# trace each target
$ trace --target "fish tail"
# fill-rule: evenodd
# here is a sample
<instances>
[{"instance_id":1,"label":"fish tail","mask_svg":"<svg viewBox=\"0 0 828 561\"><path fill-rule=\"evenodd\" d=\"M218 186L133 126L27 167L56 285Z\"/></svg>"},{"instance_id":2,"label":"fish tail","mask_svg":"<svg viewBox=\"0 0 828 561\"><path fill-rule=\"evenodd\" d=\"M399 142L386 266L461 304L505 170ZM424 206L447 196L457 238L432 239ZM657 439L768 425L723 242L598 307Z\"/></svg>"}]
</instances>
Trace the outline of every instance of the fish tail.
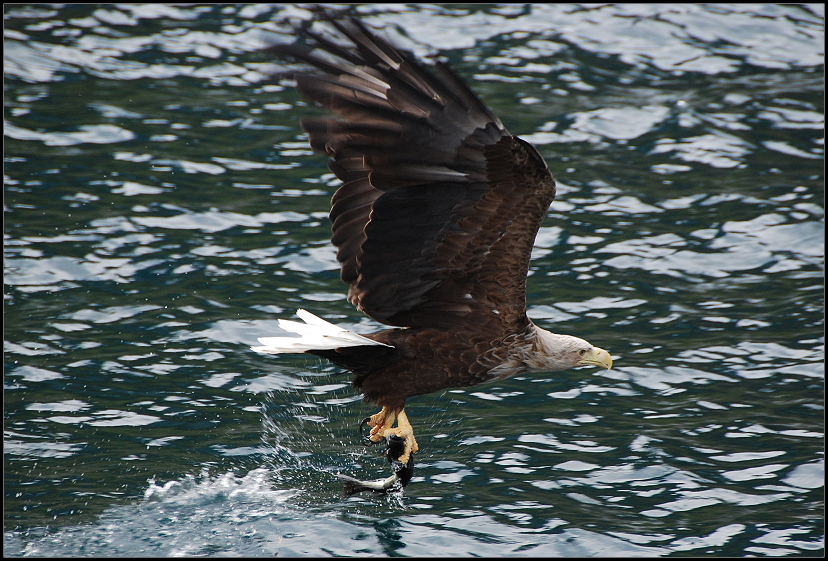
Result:
<instances>
[{"instance_id":1,"label":"fish tail","mask_svg":"<svg viewBox=\"0 0 828 561\"><path fill-rule=\"evenodd\" d=\"M365 486L362 481L356 479L342 474L336 474L343 486L341 495L343 499L347 498L355 494L365 490L369 490L370 488Z\"/></svg>"}]
</instances>

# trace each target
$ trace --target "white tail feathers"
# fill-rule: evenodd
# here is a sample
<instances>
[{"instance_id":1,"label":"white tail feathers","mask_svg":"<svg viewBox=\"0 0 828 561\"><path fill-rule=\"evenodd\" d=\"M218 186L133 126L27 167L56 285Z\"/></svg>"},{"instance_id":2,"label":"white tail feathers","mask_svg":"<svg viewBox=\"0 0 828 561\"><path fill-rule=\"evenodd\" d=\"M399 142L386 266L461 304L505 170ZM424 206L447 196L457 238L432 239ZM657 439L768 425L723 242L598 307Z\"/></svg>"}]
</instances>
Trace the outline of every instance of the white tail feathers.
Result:
<instances>
[{"instance_id":1,"label":"white tail feathers","mask_svg":"<svg viewBox=\"0 0 828 561\"><path fill-rule=\"evenodd\" d=\"M343 347L363 346L368 345L389 346L344 329L322 319L303 309L298 309L296 315L306 323L280 319L278 322L280 327L286 331L300 335L300 337L266 337L257 339L263 346L251 347L252 351L268 354L303 353L312 350L325 350Z\"/></svg>"}]
</instances>

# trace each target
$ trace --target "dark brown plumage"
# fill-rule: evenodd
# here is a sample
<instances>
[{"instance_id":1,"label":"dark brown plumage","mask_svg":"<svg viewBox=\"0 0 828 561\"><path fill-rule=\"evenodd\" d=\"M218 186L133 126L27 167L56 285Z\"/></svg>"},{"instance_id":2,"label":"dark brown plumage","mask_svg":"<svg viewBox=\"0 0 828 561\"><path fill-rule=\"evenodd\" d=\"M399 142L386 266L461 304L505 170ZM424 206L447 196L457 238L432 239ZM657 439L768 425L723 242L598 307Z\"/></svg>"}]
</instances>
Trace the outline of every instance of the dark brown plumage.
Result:
<instances>
[{"instance_id":1,"label":"dark brown plumage","mask_svg":"<svg viewBox=\"0 0 828 561\"><path fill-rule=\"evenodd\" d=\"M524 372L558 370L586 364L610 367L609 354L576 337L552 334L535 326L526 315L525 286L534 238L555 195L555 182L542 157L529 143L509 134L491 110L441 61L424 67L352 19L327 21L339 34L335 41L306 29L298 32L305 42L272 48L278 54L292 57L317 68L317 72L299 72L295 78L300 93L338 116L303 118L312 149L331 157L330 168L343 183L331 201L332 236L350 302L374 320L397 328L359 337L304 312L300 316L311 325L283 322L285 329L302 334L303 338L263 338L259 353L306 352L322 356L352 371L365 399L384 407L371 421L373 440L392 433L411 438L405 457L418 448L403 412L406 398L448 388L470 386ZM390 428L399 416L400 429Z\"/></svg>"}]
</instances>

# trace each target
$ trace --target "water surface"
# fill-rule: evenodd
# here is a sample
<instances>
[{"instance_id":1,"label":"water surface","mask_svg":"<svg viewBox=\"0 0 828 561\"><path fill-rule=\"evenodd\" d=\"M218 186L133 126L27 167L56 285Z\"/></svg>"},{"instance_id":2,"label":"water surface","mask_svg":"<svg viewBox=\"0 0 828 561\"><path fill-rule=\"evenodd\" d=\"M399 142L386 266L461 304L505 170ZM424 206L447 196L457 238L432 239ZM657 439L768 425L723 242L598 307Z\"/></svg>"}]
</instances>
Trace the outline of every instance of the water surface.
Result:
<instances>
[{"instance_id":1,"label":"water surface","mask_svg":"<svg viewBox=\"0 0 828 561\"><path fill-rule=\"evenodd\" d=\"M329 238L328 201L337 184L323 157L311 154L297 120L311 111L287 84L269 76L290 66L259 53L264 44L289 40L287 21L312 17L301 5L5 5L4 370L4 555L594 555L823 555L824 299L824 19L822 5L489 5L345 7L420 56L441 55L490 104L509 130L536 145L559 181L559 193L537 238L529 285L530 316L545 329L578 335L613 352L617 365L609 372L588 369L513 379L411 399L407 407L421 446L414 480L402 496L340 498L336 472L377 478L389 472L376 451L360 445L355 424L375 410L362 403L341 371L314 357L267 357L249 351L257 337L279 334L276 320L302 308L361 333L380 328L348 305Z\"/></svg>"}]
</instances>

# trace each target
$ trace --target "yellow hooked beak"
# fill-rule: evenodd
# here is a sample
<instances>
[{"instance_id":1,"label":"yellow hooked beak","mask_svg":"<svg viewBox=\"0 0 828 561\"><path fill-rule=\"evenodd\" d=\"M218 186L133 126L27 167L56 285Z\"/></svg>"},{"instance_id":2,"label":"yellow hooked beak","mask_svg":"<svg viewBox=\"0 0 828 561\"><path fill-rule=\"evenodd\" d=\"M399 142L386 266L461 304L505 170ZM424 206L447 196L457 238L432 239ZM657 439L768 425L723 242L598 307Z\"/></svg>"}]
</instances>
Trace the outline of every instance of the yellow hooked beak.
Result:
<instances>
[{"instance_id":1,"label":"yellow hooked beak","mask_svg":"<svg viewBox=\"0 0 828 561\"><path fill-rule=\"evenodd\" d=\"M607 369L611 369L613 362L610 354L606 350L596 347L594 347L582 355L579 365L586 366L593 366L602 367Z\"/></svg>"}]
</instances>

